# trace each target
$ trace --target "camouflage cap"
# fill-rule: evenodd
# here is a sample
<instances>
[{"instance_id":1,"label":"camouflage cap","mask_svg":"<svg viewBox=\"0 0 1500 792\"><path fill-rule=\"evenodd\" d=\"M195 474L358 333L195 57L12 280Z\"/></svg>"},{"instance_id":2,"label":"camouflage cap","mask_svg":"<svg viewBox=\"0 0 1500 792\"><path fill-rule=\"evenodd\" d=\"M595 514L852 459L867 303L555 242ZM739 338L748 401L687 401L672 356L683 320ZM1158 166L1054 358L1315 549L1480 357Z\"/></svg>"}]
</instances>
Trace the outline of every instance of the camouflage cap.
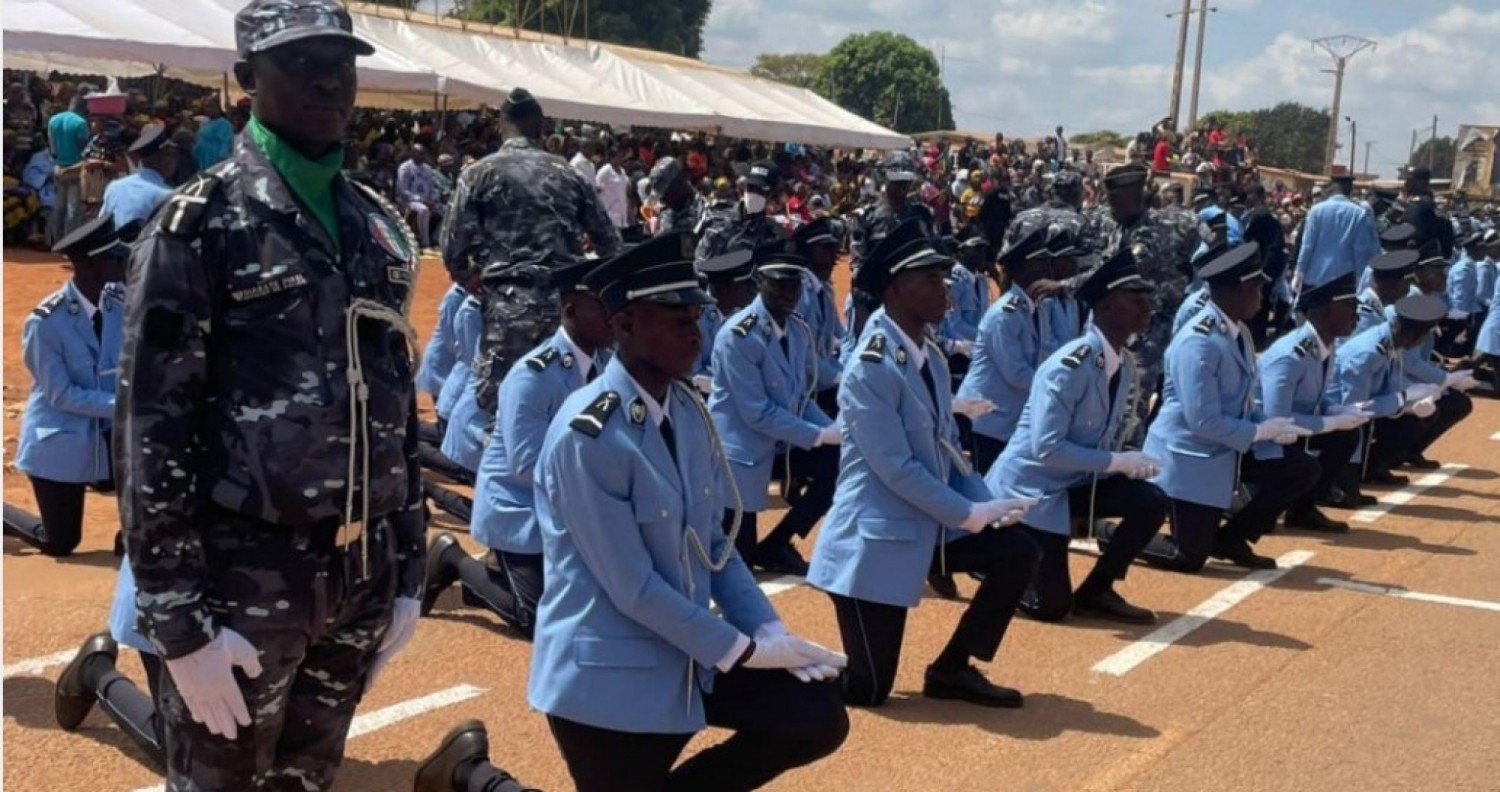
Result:
<instances>
[{"instance_id":1,"label":"camouflage cap","mask_svg":"<svg viewBox=\"0 0 1500 792\"><path fill-rule=\"evenodd\" d=\"M660 199L671 185L683 176L684 170L680 161L672 157L664 157L656 162L650 171L648 192L651 197Z\"/></svg>"},{"instance_id":2,"label":"camouflage cap","mask_svg":"<svg viewBox=\"0 0 1500 792\"><path fill-rule=\"evenodd\" d=\"M375 53L374 47L353 34L351 15L334 0L252 0L236 15L235 24L236 43L238 54L243 57L262 52L293 42L313 38L340 38L348 41L358 55L368 56Z\"/></svg>"}]
</instances>

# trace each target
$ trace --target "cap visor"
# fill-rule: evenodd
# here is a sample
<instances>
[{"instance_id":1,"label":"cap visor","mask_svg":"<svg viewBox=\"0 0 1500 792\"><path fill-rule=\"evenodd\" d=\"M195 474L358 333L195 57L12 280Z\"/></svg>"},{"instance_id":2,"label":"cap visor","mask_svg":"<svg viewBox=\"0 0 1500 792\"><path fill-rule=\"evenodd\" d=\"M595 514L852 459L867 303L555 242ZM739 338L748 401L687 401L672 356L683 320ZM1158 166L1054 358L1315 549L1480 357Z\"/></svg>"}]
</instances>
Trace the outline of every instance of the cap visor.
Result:
<instances>
[{"instance_id":1,"label":"cap visor","mask_svg":"<svg viewBox=\"0 0 1500 792\"><path fill-rule=\"evenodd\" d=\"M708 293L701 288L693 287L680 289L644 297L641 301L673 306L712 305L717 301Z\"/></svg>"},{"instance_id":2,"label":"cap visor","mask_svg":"<svg viewBox=\"0 0 1500 792\"><path fill-rule=\"evenodd\" d=\"M342 39L348 41L358 56L369 56L375 54L375 49L372 45L349 32L338 29L315 27L313 28L294 28L281 31L258 43L250 52L258 53L298 41L317 38Z\"/></svg>"}]
</instances>

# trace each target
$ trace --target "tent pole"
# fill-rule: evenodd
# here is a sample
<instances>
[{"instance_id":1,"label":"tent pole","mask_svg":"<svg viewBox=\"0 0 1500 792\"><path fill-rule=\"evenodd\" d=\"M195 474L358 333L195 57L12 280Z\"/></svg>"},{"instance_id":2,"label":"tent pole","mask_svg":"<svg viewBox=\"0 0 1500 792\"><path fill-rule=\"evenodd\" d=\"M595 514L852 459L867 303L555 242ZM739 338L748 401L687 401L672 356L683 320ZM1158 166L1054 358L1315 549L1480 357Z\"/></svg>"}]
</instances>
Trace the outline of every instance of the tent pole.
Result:
<instances>
[{"instance_id":1,"label":"tent pole","mask_svg":"<svg viewBox=\"0 0 1500 792\"><path fill-rule=\"evenodd\" d=\"M223 86L219 102L221 112L227 112L229 105L229 79L227 71L223 73Z\"/></svg>"}]
</instances>

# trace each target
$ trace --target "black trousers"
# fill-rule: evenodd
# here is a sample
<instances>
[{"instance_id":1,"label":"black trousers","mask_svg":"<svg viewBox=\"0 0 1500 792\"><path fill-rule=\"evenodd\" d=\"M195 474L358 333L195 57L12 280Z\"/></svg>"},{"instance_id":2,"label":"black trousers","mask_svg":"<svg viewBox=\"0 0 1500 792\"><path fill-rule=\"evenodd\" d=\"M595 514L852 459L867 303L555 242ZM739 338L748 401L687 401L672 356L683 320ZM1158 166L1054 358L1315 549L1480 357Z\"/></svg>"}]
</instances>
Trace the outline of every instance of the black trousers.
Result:
<instances>
[{"instance_id":1,"label":"black trousers","mask_svg":"<svg viewBox=\"0 0 1500 792\"><path fill-rule=\"evenodd\" d=\"M1277 521L1292 504L1303 502L1317 485L1321 475L1319 463L1296 445L1284 446L1284 458L1273 460L1258 460L1246 454L1241 459L1241 481L1252 487L1254 494L1245 506L1225 522L1223 508L1174 499L1170 501L1171 539L1158 538L1150 543L1141 554L1157 565L1186 572L1197 572L1205 565L1210 555L1219 553L1221 547L1243 541L1254 543L1272 529Z\"/></svg>"},{"instance_id":2,"label":"black trousers","mask_svg":"<svg viewBox=\"0 0 1500 792\"><path fill-rule=\"evenodd\" d=\"M1473 400L1466 394L1450 390L1436 400L1436 411L1428 419L1409 414L1373 421L1364 470L1366 476L1388 471L1397 465L1421 455L1435 442L1473 411Z\"/></svg>"},{"instance_id":3,"label":"black trousers","mask_svg":"<svg viewBox=\"0 0 1500 792\"><path fill-rule=\"evenodd\" d=\"M533 636L536 619L537 607L544 590L543 556L539 554L517 554L492 549L486 562L461 552L453 555L461 556L457 562L463 602L468 605L488 609L530 640Z\"/></svg>"},{"instance_id":4,"label":"black trousers","mask_svg":"<svg viewBox=\"0 0 1500 792\"><path fill-rule=\"evenodd\" d=\"M142 652L141 656L147 679L147 692L143 692L135 682L122 674L109 662L99 662L84 668L84 685L94 692L102 710L126 733L157 767L165 767L164 728L158 707L163 666L161 660L154 654Z\"/></svg>"},{"instance_id":5,"label":"black trousers","mask_svg":"<svg viewBox=\"0 0 1500 792\"><path fill-rule=\"evenodd\" d=\"M438 450L439 445L429 445L425 443L419 443L418 450L419 461L424 468L438 473L460 483L471 485L475 483L475 473L462 466L457 462L447 457Z\"/></svg>"},{"instance_id":6,"label":"black trousers","mask_svg":"<svg viewBox=\"0 0 1500 792\"><path fill-rule=\"evenodd\" d=\"M1424 453L1434 443L1473 411L1473 402L1471 397L1464 393L1454 390L1449 390L1436 400L1436 412L1428 418L1418 419L1421 423L1423 432L1418 442L1418 447L1404 458L1411 459Z\"/></svg>"},{"instance_id":7,"label":"black trousers","mask_svg":"<svg viewBox=\"0 0 1500 792\"><path fill-rule=\"evenodd\" d=\"M1318 435L1308 439L1307 448L1318 452L1316 458L1319 468L1319 475L1315 485L1304 498L1292 504L1292 509L1305 510L1314 506L1317 500L1328 495L1332 489L1344 479L1344 472L1359 444L1360 429L1354 429Z\"/></svg>"},{"instance_id":8,"label":"black trousers","mask_svg":"<svg viewBox=\"0 0 1500 792\"><path fill-rule=\"evenodd\" d=\"M948 543L933 561L939 572L981 572L985 576L950 638L949 647L961 647L969 657L988 662L994 659L1019 601L1035 572L1041 551L1023 529L991 529ZM863 600L830 593L849 663L843 677L845 702L852 706L880 706L891 694L898 668L908 608Z\"/></svg>"},{"instance_id":9,"label":"black trousers","mask_svg":"<svg viewBox=\"0 0 1500 792\"><path fill-rule=\"evenodd\" d=\"M1115 581L1124 579L1131 563L1157 534L1167 515L1170 500L1157 486L1146 481L1131 480L1123 476L1111 476L1097 482L1072 488L1068 492L1070 512L1074 517L1114 517L1121 518L1092 571L1076 591L1079 598L1091 598L1111 589ZM1022 525L1041 550L1041 558L1032 582L1032 590L1036 596L1036 617L1046 621L1059 621L1072 611L1075 594L1072 584L1068 560L1069 536Z\"/></svg>"},{"instance_id":10,"label":"black trousers","mask_svg":"<svg viewBox=\"0 0 1500 792\"><path fill-rule=\"evenodd\" d=\"M704 792L732 792L758 789L789 770L808 765L835 752L848 736L849 721L835 681L802 683L784 670L755 670L738 668L715 678L713 692L702 696L708 724L733 731L728 739L704 750L672 769L693 734L623 733L548 715L548 722L578 792Z\"/></svg>"},{"instance_id":11,"label":"black trousers","mask_svg":"<svg viewBox=\"0 0 1500 792\"><path fill-rule=\"evenodd\" d=\"M821 410L831 418L837 419L839 408L837 400L838 386L818 390L815 396L816 402Z\"/></svg>"},{"instance_id":12,"label":"black trousers","mask_svg":"<svg viewBox=\"0 0 1500 792\"><path fill-rule=\"evenodd\" d=\"M422 484L425 496L430 499L440 508L467 525L471 520L472 516L473 502L471 498L425 478Z\"/></svg>"},{"instance_id":13,"label":"black trousers","mask_svg":"<svg viewBox=\"0 0 1500 792\"><path fill-rule=\"evenodd\" d=\"M789 543L793 537L805 538L826 514L832 504L837 481L840 459L840 446L824 445L808 449L793 448L785 457L777 460L778 470L773 469L773 478L782 477L784 484L785 497L790 508L779 523L764 540L766 544Z\"/></svg>"},{"instance_id":14,"label":"black trousers","mask_svg":"<svg viewBox=\"0 0 1500 792\"><path fill-rule=\"evenodd\" d=\"M419 422L418 433L418 440L435 448L440 446L446 431L446 420L439 417L435 422Z\"/></svg>"},{"instance_id":15,"label":"black trousers","mask_svg":"<svg viewBox=\"0 0 1500 792\"><path fill-rule=\"evenodd\" d=\"M974 468L980 475L985 475L1006 448L1008 441L996 439L973 431L969 448Z\"/></svg>"},{"instance_id":16,"label":"black trousers","mask_svg":"<svg viewBox=\"0 0 1500 792\"><path fill-rule=\"evenodd\" d=\"M24 518L25 512L6 505L5 534L15 537L49 556L60 557L70 555L80 544L86 491L88 485L84 483L59 482L28 475L40 514L40 522Z\"/></svg>"}]
</instances>

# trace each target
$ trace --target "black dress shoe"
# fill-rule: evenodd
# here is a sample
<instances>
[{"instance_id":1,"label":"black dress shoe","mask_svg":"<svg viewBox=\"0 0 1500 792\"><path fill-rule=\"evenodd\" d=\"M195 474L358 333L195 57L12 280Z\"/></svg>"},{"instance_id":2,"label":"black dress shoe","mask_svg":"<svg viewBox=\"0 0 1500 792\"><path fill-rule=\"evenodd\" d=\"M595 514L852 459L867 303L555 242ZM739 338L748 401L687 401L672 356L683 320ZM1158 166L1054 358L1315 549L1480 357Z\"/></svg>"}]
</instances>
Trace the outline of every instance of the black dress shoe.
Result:
<instances>
[{"instance_id":1,"label":"black dress shoe","mask_svg":"<svg viewBox=\"0 0 1500 792\"><path fill-rule=\"evenodd\" d=\"M806 576L809 566L796 549L787 542L772 546L767 546L763 544L754 552L754 566L769 572L802 576Z\"/></svg>"},{"instance_id":2,"label":"black dress shoe","mask_svg":"<svg viewBox=\"0 0 1500 792\"><path fill-rule=\"evenodd\" d=\"M1366 483L1378 486L1393 487L1400 487L1405 486L1410 483L1410 479L1405 476L1393 473L1387 470L1371 472L1364 481Z\"/></svg>"},{"instance_id":3,"label":"black dress shoe","mask_svg":"<svg viewBox=\"0 0 1500 792\"><path fill-rule=\"evenodd\" d=\"M1357 509L1377 505L1379 500L1372 496L1356 492L1351 492L1334 487L1328 494L1317 500L1317 505L1331 508L1350 509Z\"/></svg>"},{"instance_id":4,"label":"black dress shoe","mask_svg":"<svg viewBox=\"0 0 1500 792\"><path fill-rule=\"evenodd\" d=\"M487 730L480 720L470 720L462 723L447 733L437 749L424 760L416 771L413 792L450 792L467 788L468 775L474 767L489 761Z\"/></svg>"},{"instance_id":5,"label":"black dress shoe","mask_svg":"<svg viewBox=\"0 0 1500 792\"><path fill-rule=\"evenodd\" d=\"M1340 534L1348 533L1350 529L1347 523L1331 519L1323 513L1315 506L1302 510L1288 511L1285 516L1286 527L1318 532Z\"/></svg>"},{"instance_id":6,"label":"black dress shoe","mask_svg":"<svg viewBox=\"0 0 1500 792\"><path fill-rule=\"evenodd\" d=\"M122 557L126 554L125 545L122 531L117 531L114 537L113 546L113 553L115 557Z\"/></svg>"},{"instance_id":7,"label":"black dress shoe","mask_svg":"<svg viewBox=\"0 0 1500 792\"><path fill-rule=\"evenodd\" d=\"M1420 470L1427 471L1436 470L1441 467L1441 463L1427 458L1420 453L1404 461L1404 466L1414 470Z\"/></svg>"},{"instance_id":8,"label":"black dress shoe","mask_svg":"<svg viewBox=\"0 0 1500 792\"><path fill-rule=\"evenodd\" d=\"M1075 615L1123 622L1133 624L1154 624L1157 616L1151 611L1131 604L1111 588L1098 595L1083 597L1075 596L1074 609Z\"/></svg>"},{"instance_id":9,"label":"black dress shoe","mask_svg":"<svg viewBox=\"0 0 1500 792\"><path fill-rule=\"evenodd\" d=\"M1235 565L1251 569L1274 569L1278 567L1275 559L1255 554L1247 540L1221 537L1215 539L1212 557L1226 560Z\"/></svg>"},{"instance_id":10,"label":"black dress shoe","mask_svg":"<svg viewBox=\"0 0 1500 792\"><path fill-rule=\"evenodd\" d=\"M933 571L928 574L927 581L928 585L942 598L948 600L954 600L958 598L959 594L954 578L951 574L945 574Z\"/></svg>"},{"instance_id":11,"label":"black dress shoe","mask_svg":"<svg viewBox=\"0 0 1500 792\"><path fill-rule=\"evenodd\" d=\"M445 532L437 534L428 547L424 589L420 614L424 616L429 615L438 597L458 579L457 559L448 556L450 552L463 552L457 541L451 534Z\"/></svg>"},{"instance_id":12,"label":"black dress shoe","mask_svg":"<svg viewBox=\"0 0 1500 792\"><path fill-rule=\"evenodd\" d=\"M74 658L64 670L57 683L54 694L54 711L58 724L63 730L72 731L81 724L96 701L95 692L83 678L84 667L92 657L107 657L112 665L118 655L118 646L108 633L99 633L88 637Z\"/></svg>"},{"instance_id":13,"label":"black dress shoe","mask_svg":"<svg viewBox=\"0 0 1500 792\"><path fill-rule=\"evenodd\" d=\"M1023 697L1019 691L990 683L977 668L969 665L958 671L944 671L930 665L926 671L923 692L924 697L936 699L965 701L987 707L1018 708L1023 707Z\"/></svg>"}]
</instances>

